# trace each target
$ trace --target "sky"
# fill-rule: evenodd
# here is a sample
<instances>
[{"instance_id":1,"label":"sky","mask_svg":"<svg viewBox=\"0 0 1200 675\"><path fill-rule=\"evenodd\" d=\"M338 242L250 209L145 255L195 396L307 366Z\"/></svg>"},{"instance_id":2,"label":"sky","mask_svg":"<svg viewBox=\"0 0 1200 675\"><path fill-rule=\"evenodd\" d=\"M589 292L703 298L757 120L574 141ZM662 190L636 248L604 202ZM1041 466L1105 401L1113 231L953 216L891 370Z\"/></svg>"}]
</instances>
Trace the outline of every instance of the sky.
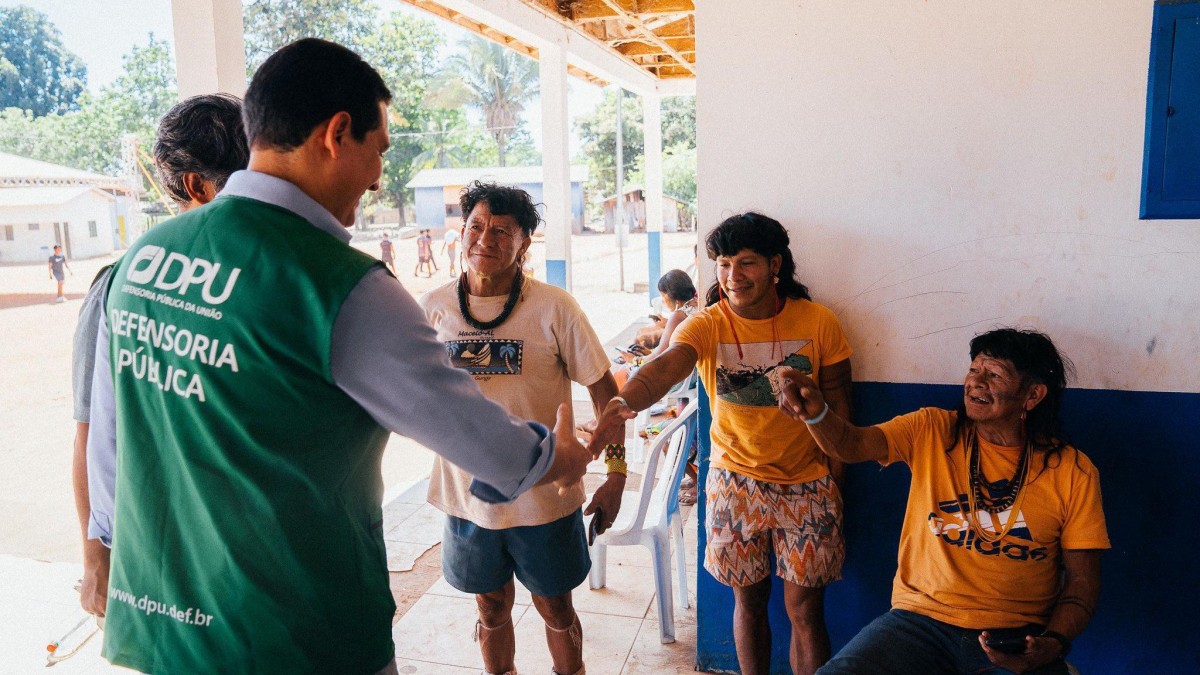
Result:
<instances>
[{"instance_id":1,"label":"sky","mask_svg":"<svg viewBox=\"0 0 1200 675\"><path fill-rule=\"evenodd\" d=\"M95 92L121 74L122 57L135 45L145 44L149 33L173 43L173 32L170 0L112 0L96 1L64 0L0 0L0 6L28 5L47 14L60 30L65 47L80 57L88 66L88 89ZM594 110L602 98L604 90L570 77L569 100L568 104L573 128L575 118ZM385 13L394 10L413 14L433 20L446 39L443 56L447 55L468 32L450 23L401 3L389 0L378 2ZM541 123L540 102L535 98L526 108L525 118L535 145L541 149L540 127ZM580 161L581 141L572 134L570 149L573 160Z\"/></svg>"}]
</instances>

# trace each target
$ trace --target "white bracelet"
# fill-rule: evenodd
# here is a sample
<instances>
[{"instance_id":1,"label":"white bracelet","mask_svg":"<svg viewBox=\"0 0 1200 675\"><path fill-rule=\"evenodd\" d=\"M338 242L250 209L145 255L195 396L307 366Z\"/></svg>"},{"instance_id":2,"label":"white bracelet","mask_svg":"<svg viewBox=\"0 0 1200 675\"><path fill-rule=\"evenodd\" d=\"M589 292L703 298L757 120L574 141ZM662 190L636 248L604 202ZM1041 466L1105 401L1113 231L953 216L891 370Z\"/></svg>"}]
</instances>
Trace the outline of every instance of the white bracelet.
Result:
<instances>
[{"instance_id":1,"label":"white bracelet","mask_svg":"<svg viewBox=\"0 0 1200 675\"><path fill-rule=\"evenodd\" d=\"M830 411L830 407L827 402L824 408L821 413L814 417L810 419L804 419L803 422L808 425L815 425L820 423L826 416Z\"/></svg>"},{"instance_id":2,"label":"white bracelet","mask_svg":"<svg viewBox=\"0 0 1200 675\"><path fill-rule=\"evenodd\" d=\"M617 396L613 396L610 400L610 402L615 401L619 402L623 406L632 410L632 409L626 399L619 395Z\"/></svg>"}]
</instances>

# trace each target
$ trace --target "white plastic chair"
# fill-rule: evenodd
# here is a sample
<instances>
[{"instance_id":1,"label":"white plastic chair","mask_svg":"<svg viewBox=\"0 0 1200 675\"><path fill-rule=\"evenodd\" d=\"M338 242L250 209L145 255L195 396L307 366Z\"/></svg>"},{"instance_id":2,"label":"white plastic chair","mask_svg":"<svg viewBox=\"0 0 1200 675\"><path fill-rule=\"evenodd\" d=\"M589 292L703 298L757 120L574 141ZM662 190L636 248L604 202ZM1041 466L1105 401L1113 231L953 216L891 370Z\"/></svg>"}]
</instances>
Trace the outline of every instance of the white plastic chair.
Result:
<instances>
[{"instance_id":1,"label":"white plastic chair","mask_svg":"<svg viewBox=\"0 0 1200 675\"><path fill-rule=\"evenodd\" d=\"M670 407L676 405L682 398L694 402L698 397L698 372L694 369L687 377L670 390L655 405L662 403ZM649 411L653 406L639 412L634 421L634 430L635 436L640 437L642 432L649 425L650 415ZM629 461L641 461L643 457L640 451L640 444L636 444L639 451L629 454Z\"/></svg>"},{"instance_id":2,"label":"white plastic chair","mask_svg":"<svg viewBox=\"0 0 1200 675\"><path fill-rule=\"evenodd\" d=\"M689 608L686 557L677 494L687 464L690 445L697 431L698 403L694 397L676 419L671 421L656 438L649 451L641 487L633 504L632 492L624 492L621 510L615 523L607 532L597 536L590 550L592 564L589 580L590 589L604 588L606 584L606 550L608 546L643 545L650 550L653 560L661 643L673 643L675 638L670 562L673 543L679 588L678 603L681 608Z\"/></svg>"}]
</instances>

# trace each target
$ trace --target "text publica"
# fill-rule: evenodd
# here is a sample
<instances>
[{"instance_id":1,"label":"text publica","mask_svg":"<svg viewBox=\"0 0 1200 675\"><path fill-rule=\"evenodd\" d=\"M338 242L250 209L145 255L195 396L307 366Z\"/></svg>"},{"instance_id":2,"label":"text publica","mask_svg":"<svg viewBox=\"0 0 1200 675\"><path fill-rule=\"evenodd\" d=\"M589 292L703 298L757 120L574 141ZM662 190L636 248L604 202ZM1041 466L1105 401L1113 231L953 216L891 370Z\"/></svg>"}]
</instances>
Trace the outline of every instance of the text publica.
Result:
<instances>
[{"instance_id":1,"label":"text publica","mask_svg":"<svg viewBox=\"0 0 1200 675\"><path fill-rule=\"evenodd\" d=\"M197 397L201 402L205 401L203 382L198 373L170 364L165 365L156 356L157 352L146 351L146 347L188 359L193 362L219 369L228 368L235 373L239 371L236 351L232 343L224 342L173 324L161 322L147 316L126 310L111 310L109 317L109 324L112 335L132 339L142 346L119 347L116 354L116 374L129 369L136 379L146 381L162 389L186 398Z\"/></svg>"}]
</instances>

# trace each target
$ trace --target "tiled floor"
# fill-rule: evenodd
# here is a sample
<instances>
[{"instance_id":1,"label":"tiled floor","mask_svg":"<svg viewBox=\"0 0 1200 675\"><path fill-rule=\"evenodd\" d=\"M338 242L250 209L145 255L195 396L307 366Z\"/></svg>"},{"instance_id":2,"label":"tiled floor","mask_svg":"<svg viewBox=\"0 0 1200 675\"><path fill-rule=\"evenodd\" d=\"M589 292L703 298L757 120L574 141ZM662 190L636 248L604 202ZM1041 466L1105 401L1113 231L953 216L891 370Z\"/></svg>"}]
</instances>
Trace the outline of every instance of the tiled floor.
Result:
<instances>
[{"instance_id":1,"label":"tiled floor","mask_svg":"<svg viewBox=\"0 0 1200 675\"><path fill-rule=\"evenodd\" d=\"M685 537L689 574L689 609L674 608L676 643L660 644L650 552L641 546L608 548L607 588L590 590L586 581L572 595L583 628L585 662L589 675L691 673L695 655L695 511L684 507ZM41 672L45 663L45 644L66 632L83 616L72 586L81 574L80 565L42 562L0 555L0 672ZM393 627L399 673L411 674L479 673L483 665L477 646L472 640L476 612L473 598L450 587L441 577L430 585L429 577L411 573L421 595ZM406 577L413 561L441 541L442 513L423 503L425 484L417 484L385 507L385 537L396 596L405 593ZM517 665L522 673L549 674L552 666L545 641L544 626L526 590L519 585L513 616L517 639ZM55 666L54 673L63 675L131 672L108 664L99 655L102 635L97 634L76 656Z\"/></svg>"},{"instance_id":2,"label":"tiled floor","mask_svg":"<svg viewBox=\"0 0 1200 675\"><path fill-rule=\"evenodd\" d=\"M689 609L674 608L676 642L661 644L650 553L642 546L608 548L607 586L593 591L585 581L572 595L584 632L584 654L588 675L693 673L695 650L695 510L689 509L683 513L689 575ZM400 674L480 673L483 664L477 646L472 639L477 614L473 597L455 590L442 578L433 583L395 625L393 631ZM518 583L513 615L517 645L516 667L523 673L551 673L551 661L545 642L544 623L531 602L530 594ZM441 513L422 505L397 524L384 523L389 532L429 529ZM425 488L419 484L400 499L410 499ZM404 586L403 573L394 585ZM389 541L389 560L395 543Z\"/></svg>"}]
</instances>

